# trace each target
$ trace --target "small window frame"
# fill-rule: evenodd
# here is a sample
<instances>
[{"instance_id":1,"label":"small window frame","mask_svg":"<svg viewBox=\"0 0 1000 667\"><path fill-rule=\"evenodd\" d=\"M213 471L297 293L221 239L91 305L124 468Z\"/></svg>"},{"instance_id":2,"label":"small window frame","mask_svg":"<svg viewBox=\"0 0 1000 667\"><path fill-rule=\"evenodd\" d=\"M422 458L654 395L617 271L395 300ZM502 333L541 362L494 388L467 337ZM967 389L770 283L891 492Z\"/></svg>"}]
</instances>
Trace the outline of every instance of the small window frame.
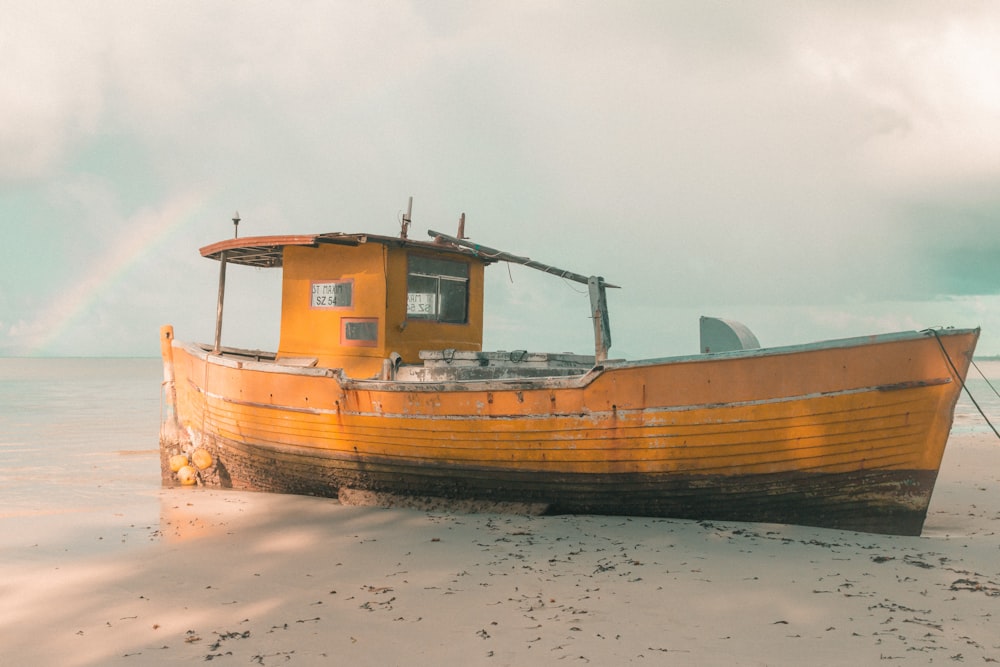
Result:
<instances>
[{"instance_id":1,"label":"small window frame","mask_svg":"<svg viewBox=\"0 0 1000 667\"><path fill-rule=\"evenodd\" d=\"M409 255L407 268L406 311L407 320L445 324L467 325L469 323L470 263L413 253ZM461 319L442 311L442 305L447 309L454 306L456 300L447 298L455 295L455 287L460 289L462 299L460 303ZM423 282L425 289L421 291L415 290L416 282ZM417 308L428 310L426 315L416 312ZM453 269L446 273L447 268Z\"/></svg>"},{"instance_id":2,"label":"small window frame","mask_svg":"<svg viewBox=\"0 0 1000 667\"><path fill-rule=\"evenodd\" d=\"M345 317L341 319L341 329L340 344L344 347L367 347L371 348L378 347L380 333L379 332L379 318L363 318L363 317L351 318ZM360 325L374 328L374 338L358 338L348 336L353 325Z\"/></svg>"}]
</instances>

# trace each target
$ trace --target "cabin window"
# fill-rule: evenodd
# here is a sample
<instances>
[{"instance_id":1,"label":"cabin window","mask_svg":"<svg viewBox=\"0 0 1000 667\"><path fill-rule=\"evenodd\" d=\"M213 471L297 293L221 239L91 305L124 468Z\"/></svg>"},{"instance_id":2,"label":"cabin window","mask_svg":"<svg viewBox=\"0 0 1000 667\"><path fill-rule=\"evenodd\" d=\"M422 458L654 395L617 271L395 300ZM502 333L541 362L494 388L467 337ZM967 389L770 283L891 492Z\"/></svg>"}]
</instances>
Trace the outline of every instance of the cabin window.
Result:
<instances>
[{"instance_id":1,"label":"cabin window","mask_svg":"<svg viewBox=\"0 0 1000 667\"><path fill-rule=\"evenodd\" d=\"M352 307L353 285L353 280L343 280L339 281L311 282L311 308L348 308Z\"/></svg>"},{"instance_id":2,"label":"cabin window","mask_svg":"<svg viewBox=\"0 0 1000 667\"><path fill-rule=\"evenodd\" d=\"M407 298L407 318L450 323L465 323L467 319L469 268L468 263L411 255L409 259Z\"/></svg>"},{"instance_id":3,"label":"cabin window","mask_svg":"<svg viewBox=\"0 0 1000 667\"><path fill-rule=\"evenodd\" d=\"M364 347L373 347L377 346L378 336L378 318L342 318L341 344L345 346Z\"/></svg>"}]
</instances>

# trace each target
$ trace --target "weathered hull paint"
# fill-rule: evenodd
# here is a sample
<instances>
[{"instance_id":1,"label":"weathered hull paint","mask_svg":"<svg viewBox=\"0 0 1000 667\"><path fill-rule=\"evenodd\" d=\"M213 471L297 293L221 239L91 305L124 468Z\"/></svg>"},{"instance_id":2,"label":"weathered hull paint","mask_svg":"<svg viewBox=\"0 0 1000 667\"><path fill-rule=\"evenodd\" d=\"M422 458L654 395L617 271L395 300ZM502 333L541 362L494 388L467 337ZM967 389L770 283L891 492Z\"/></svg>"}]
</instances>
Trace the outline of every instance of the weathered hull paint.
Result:
<instances>
[{"instance_id":1,"label":"weathered hull paint","mask_svg":"<svg viewBox=\"0 0 1000 667\"><path fill-rule=\"evenodd\" d=\"M911 333L768 350L608 365L578 377L492 382L408 383L349 380L332 370L285 368L269 363L212 354L195 345L174 343L172 350L179 428L162 430L161 457L200 447L212 453L215 465L202 473L202 482L224 487L336 497L342 488L402 495L542 504L554 513L626 514L701 519L777 522L906 535L920 534L978 330ZM169 468L164 468L163 483L173 483Z\"/></svg>"}]
</instances>

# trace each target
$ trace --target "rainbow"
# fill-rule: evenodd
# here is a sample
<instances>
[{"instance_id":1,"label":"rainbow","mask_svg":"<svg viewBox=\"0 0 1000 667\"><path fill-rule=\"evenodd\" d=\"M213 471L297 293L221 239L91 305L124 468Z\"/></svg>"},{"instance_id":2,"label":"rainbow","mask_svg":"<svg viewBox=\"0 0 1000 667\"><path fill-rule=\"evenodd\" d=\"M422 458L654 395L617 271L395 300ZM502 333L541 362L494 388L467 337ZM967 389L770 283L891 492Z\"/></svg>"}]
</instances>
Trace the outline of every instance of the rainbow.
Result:
<instances>
[{"instance_id":1,"label":"rainbow","mask_svg":"<svg viewBox=\"0 0 1000 667\"><path fill-rule=\"evenodd\" d=\"M68 329L86 312L92 307L93 303L136 264L164 242L174 231L186 225L203 206L204 197L196 193L189 193L174 198L158 209L142 211L124 222L123 229L106 248L105 252L93 261L89 272L70 287L62 290L25 328L27 356L44 356Z\"/></svg>"}]
</instances>

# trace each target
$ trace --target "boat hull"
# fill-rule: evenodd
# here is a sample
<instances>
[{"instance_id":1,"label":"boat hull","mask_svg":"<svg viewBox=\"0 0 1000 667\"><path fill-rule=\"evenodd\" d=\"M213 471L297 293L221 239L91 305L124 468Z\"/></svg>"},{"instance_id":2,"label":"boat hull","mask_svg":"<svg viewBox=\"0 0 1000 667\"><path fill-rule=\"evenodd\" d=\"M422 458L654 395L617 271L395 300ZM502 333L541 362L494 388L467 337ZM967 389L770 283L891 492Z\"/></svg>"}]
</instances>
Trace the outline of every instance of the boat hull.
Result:
<instances>
[{"instance_id":1,"label":"boat hull","mask_svg":"<svg viewBox=\"0 0 1000 667\"><path fill-rule=\"evenodd\" d=\"M176 483L169 457L201 448L211 454L213 463L197 475L202 483L244 489L336 497L344 488L407 496L538 504L555 513L592 513L788 523L906 535L920 534L978 330L890 335L798 347L606 365L579 377L522 380L419 383L351 380L332 370L291 368L232 355L214 355L191 343L166 346L165 367L170 366L172 407L161 440L164 484Z\"/></svg>"}]
</instances>

